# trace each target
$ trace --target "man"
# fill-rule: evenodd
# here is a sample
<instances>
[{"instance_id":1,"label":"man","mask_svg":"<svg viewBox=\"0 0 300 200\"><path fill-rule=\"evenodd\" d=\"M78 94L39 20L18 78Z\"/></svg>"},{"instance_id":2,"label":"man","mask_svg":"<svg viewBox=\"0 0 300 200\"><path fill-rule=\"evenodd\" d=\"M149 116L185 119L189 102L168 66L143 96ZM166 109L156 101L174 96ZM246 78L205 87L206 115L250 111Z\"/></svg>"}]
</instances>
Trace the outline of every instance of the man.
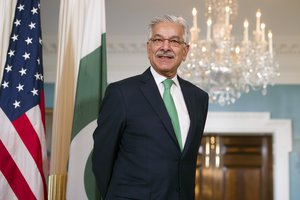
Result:
<instances>
[{"instance_id":1,"label":"man","mask_svg":"<svg viewBox=\"0 0 300 200\"><path fill-rule=\"evenodd\" d=\"M194 200L195 173L197 154L205 124L208 106L208 95L202 90L177 76L177 69L186 58L189 48L187 41L187 27L184 18L167 15L153 20L150 25L150 32L147 44L147 51L151 66L143 74L110 84L107 89L99 115L98 126L94 132L93 169L100 192L103 198L108 200L121 199L152 200Z\"/></svg>"}]
</instances>

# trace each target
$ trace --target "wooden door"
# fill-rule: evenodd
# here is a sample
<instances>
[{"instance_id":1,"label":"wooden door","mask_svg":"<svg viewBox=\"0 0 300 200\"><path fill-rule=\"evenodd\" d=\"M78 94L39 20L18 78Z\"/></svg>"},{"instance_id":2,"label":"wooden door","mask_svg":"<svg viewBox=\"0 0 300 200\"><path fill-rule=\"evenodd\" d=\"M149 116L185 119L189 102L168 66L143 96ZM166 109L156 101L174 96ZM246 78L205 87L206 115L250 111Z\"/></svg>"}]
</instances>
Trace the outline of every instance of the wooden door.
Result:
<instances>
[{"instance_id":1,"label":"wooden door","mask_svg":"<svg viewBox=\"0 0 300 200\"><path fill-rule=\"evenodd\" d=\"M273 200L273 182L272 178L273 174L272 169L272 137L267 135L261 136L238 136L228 135L224 136L211 135L203 137L199 155L198 156L196 177L195 200Z\"/></svg>"}]
</instances>

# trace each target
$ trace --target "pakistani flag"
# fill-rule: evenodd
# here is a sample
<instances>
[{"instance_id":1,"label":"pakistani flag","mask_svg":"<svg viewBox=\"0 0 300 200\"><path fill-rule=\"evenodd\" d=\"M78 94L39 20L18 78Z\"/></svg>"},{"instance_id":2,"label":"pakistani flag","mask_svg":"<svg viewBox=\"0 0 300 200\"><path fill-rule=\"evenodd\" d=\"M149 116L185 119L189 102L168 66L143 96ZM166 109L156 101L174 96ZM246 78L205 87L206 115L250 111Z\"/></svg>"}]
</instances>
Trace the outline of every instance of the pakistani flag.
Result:
<instances>
[{"instance_id":1,"label":"pakistani flag","mask_svg":"<svg viewBox=\"0 0 300 200\"><path fill-rule=\"evenodd\" d=\"M82 200L87 199L91 200L95 199L99 199L100 194L97 192L95 180L92 172L91 161L91 154L93 146L92 134L96 127L96 122L99 111L99 107L106 85L106 53L105 4L104 0L67 0L61 1L59 37L60 46L67 44L65 47L65 54L61 52L62 57L66 55L72 58L65 67L69 67L74 65L74 69L66 70L73 74L74 92L74 110L72 124L71 141L68 168L67 189L67 199L78 199ZM68 74L65 74L65 78L70 78Z\"/></svg>"}]
</instances>

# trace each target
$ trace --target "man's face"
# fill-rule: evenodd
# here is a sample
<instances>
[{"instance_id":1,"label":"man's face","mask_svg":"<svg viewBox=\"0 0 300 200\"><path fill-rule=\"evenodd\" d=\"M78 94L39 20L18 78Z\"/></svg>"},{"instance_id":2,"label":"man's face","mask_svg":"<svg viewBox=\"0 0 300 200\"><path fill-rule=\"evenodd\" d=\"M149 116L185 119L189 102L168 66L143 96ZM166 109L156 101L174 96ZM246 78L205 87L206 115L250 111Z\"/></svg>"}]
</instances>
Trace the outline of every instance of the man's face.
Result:
<instances>
[{"instance_id":1,"label":"man's face","mask_svg":"<svg viewBox=\"0 0 300 200\"><path fill-rule=\"evenodd\" d=\"M147 49L148 57L153 68L160 74L166 77L171 78L175 76L178 68L180 66L181 62L185 60L189 49L188 45L185 44L183 39L184 31L182 26L176 23L163 22L155 25L152 30L152 35L150 39L147 44Z\"/></svg>"}]
</instances>

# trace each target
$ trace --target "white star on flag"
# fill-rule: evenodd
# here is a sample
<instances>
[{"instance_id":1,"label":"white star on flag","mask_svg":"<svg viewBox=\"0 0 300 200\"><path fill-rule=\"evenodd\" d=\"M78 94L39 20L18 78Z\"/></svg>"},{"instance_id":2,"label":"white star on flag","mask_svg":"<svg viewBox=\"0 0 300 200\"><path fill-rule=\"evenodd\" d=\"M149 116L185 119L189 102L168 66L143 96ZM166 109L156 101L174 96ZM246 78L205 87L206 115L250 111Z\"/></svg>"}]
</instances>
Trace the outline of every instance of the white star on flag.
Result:
<instances>
[{"instance_id":1,"label":"white star on flag","mask_svg":"<svg viewBox=\"0 0 300 200\"><path fill-rule=\"evenodd\" d=\"M13 23L16 25L17 28L20 24L21 26L21 20L16 19L17 20Z\"/></svg>"},{"instance_id":2,"label":"white star on flag","mask_svg":"<svg viewBox=\"0 0 300 200\"><path fill-rule=\"evenodd\" d=\"M32 44L32 40L33 38L26 37L28 38L24 41L28 44L26 45Z\"/></svg>"},{"instance_id":3,"label":"white star on flag","mask_svg":"<svg viewBox=\"0 0 300 200\"><path fill-rule=\"evenodd\" d=\"M24 11L24 5L20 4L17 8L19 9L19 11L20 13L23 9Z\"/></svg>"},{"instance_id":4,"label":"white star on flag","mask_svg":"<svg viewBox=\"0 0 300 200\"><path fill-rule=\"evenodd\" d=\"M31 11L33 15L36 14L38 14L38 10L37 12L38 9L34 7L33 7Z\"/></svg>"},{"instance_id":5,"label":"white star on flag","mask_svg":"<svg viewBox=\"0 0 300 200\"><path fill-rule=\"evenodd\" d=\"M31 92L33 95L34 96L38 95L38 90L34 88L33 87L33 91L32 89Z\"/></svg>"},{"instance_id":6,"label":"white star on flag","mask_svg":"<svg viewBox=\"0 0 300 200\"><path fill-rule=\"evenodd\" d=\"M8 86L9 84L9 82L4 81L2 85L3 87L4 88L10 87Z\"/></svg>"},{"instance_id":7,"label":"white star on flag","mask_svg":"<svg viewBox=\"0 0 300 200\"><path fill-rule=\"evenodd\" d=\"M14 41L18 40L18 35L15 35L14 33L13 37L10 38Z\"/></svg>"},{"instance_id":8,"label":"white star on flag","mask_svg":"<svg viewBox=\"0 0 300 200\"><path fill-rule=\"evenodd\" d=\"M20 107L20 103L22 102L15 100L15 102L13 104L16 110L17 107Z\"/></svg>"},{"instance_id":9,"label":"white star on flag","mask_svg":"<svg viewBox=\"0 0 300 200\"><path fill-rule=\"evenodd\" d=\"M36 80L40 80L40 75L41 74L37 73L34 75L36 78Z\"/></svg>"},{"instance_id":10,"label":"white star on flag","mask_svg":"<svg viewBox=\"0 0 300 200\"><path fill-rule=\"evenodd\" d=\"M12 66L11 65L7 65L7 67L5 69L7 73L11 71L12 71Z\"/></svg>"},{"instance_id":11,"label":"white star on flag","mask_svg":"<svg viewBox=\"0 0 300 200\"><path fill-rule=\"evenodd\" d=\"M16 52L14 50L10 50L8 54L9 54L9 58L10 57L14 56L14 52Z\"/></svg>"},{"instance_id":12,"label":"white star on flag","mask_svg":"<svg viewBox=\"0 0 300 200\"><path fill-rule=\"evenodd\" d=\"M21 56L24 57L24 60L30 59L30 53L25 52L24 55Z\"/></svg>"},{"instance_id":13,"label":"white star on flag","mask_svg":"<svg viewBox=\"0 0 300 200\"><path fill-rule=\"evenodd\" d=\"M28 25L30 28L31 29L35 28L35 24L37 24L32 22Z\"/></svg>"},{"instance_id":14,"label":"white star on flag","mask_svg":"<svg viewBox=\"0 0 300 200\"><path fill-rule=\"evenodd\" d=\"M19 93L21 90L24 90L24 87L23 89L24 85L21 85L19 82L19 85L16 87L18 90Z\"/></svg>"},{"instance_id":15,"label":"white star on flag","mask_svg":"<svg viewBox=\"0 0 300 200\"><path fill-rule=\"evenodd\" d=\"M19 72L21 75L21 76L26 75L26 73L27 69L22 68Z\"/></svg>"}]
</instances>

